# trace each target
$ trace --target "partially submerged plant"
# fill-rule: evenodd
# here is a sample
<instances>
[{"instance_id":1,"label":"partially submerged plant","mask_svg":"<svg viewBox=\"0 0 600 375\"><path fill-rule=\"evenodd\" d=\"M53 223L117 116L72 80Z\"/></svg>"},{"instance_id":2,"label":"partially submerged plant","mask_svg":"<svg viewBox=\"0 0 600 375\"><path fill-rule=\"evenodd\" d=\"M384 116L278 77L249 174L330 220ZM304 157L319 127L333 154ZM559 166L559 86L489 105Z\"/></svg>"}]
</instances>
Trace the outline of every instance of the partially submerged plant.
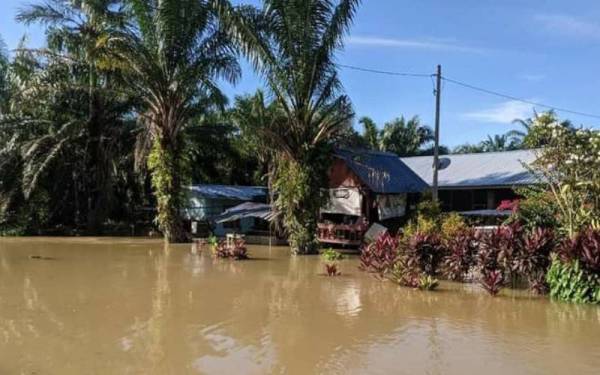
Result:
<instances>
[{"instance_id":1,"label":"partially submerged plant","mask_svg":"<svg viewBox=\"0 0 600 375\"><path fill-rule=\"evenodd\" d=\"M444 245L445 255L441 265L443 275L449 279L455 281L465 281L469 272L475 261L475 257L478 247L478 240L475 230L467 228L453 234L455 235L444 240Z\"/></svg>"},{"instance_id":2,"label":"partially submerged plant","mask_svg":"<svg viewBox=\"0 0 600 375\"><path fill-rule=\"evenodd\" d=\"M550 265L550 254L555 245L554 234L550 229L536 228L523 236L521 250L514 256L512 269L527 280L531 290L538 294L544 294L549 290L546 281L546 273Z\"/></svg>"},{"instance_id":3,"label":"partially submerged plant","mask_svg":"<svg viewBox=\"0 0 600 375\"><path fill-rule=\"evenodd\" d=\"M422 275L418 280L418 288L422 290L432 290L436 289L439 285L439 284L438 280L433 277L429 275Z\"/></svg>"},{"instance_id":4,"label":"partially submerged plant","mask_svg":"<svg viewBox=\"0 0 600 375\"><path fill-rule=\"evenodd\" d=\"M344 258L343 254L337 251L332 248L328 248L321 253L321 257L325 265L325 269L328 276L336 276L340 274L338 270L338 262Z\"/></svg>"},{"instance_id":5,"label":"partially submerged plant","mask_svg":"<svg viewBox=\"0 0 600 375\"><path fill-rule=\"evenodd\" d=\"M223 240L219 241L215 249L214 254L217 258L231 258L237 260L244 260L250 258L248 257L247 248L244 239L236 239L232 245Z\"/></svg>"},{"instance_id":6,"label":"partially submerged plant","mask_svg":"<svg viewBox=\"0 0 600 375\"><path fill-rule=\"evenodd\" d=\"M500 270L495 270L487 271L489 270L484 270L480 279L480 283L482 286L490 295L495 296L499 293L503 285L504 281L504 276Z\"/></svg>"},{"instance_id":7,"label":"partially submerged plant","mask_svg":"<svg viewBox=\"0 0 600 375\"><path fill-rule=\"evenodd\" d=\"M398 252L398 246L399 242L397 238L386 232L378 237L375 241L370 243L361 250L360 263L359 268L364 271L377 273L381 275L384 274L393 268Z\"/></svg>"},{"instance_id":8,"label":"partially submerged plant","mask_svg":"<svg viewBox=\"0 0 600 375\"><path fill-rule=\"evenodd\" d=\"M213 235L212 235L207 238L207 244L208 244L210 248L212 253L215 254L217 250L218 244L219 246L219 241L217 237Z\"/></svg>"}]
</instances>

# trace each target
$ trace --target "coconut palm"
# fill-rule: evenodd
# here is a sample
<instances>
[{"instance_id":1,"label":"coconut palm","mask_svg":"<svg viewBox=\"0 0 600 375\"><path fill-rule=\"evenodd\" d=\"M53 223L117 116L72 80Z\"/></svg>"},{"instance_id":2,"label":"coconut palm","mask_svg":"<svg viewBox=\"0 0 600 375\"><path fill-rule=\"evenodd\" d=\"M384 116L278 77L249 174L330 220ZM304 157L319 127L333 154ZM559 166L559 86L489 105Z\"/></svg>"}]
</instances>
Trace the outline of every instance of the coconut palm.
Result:
<instances>
[{"instance_id":1,"label":"coconut palm","mask_svg":"<svg viewBox=\"0 0 600 375\"><path fill-rule=\"evenodd\" d=\"M380 150L395 153L401 156L406 156L417 155L422 147L428 143L434 140L433 130L429 127L422 124L418 116L414 116L407 121L403 116L385 124L379 142L379 146Z\"/></svg>"},{"instance_id":2,"label":"coconut palm","mask_svg":"<svg viewBox=\"0 0 600 375\"><path fill-rule=\"evenodd\" d=\"M349 30L360 0L265 0L261 10L248 6L232 7L224 0L218 1L221 14L254 67L262 76L274 101L283 113L283 119L261 129L262 134L270 141L270 146L277 155L274 180L274 188L277 193L276 207L282 213L284 225L288 234L293 253L308 253L316 250L316 228L318 213L324 198L321 190L326 187L331 142L337 133L348 126L353 114L348 97L343 95L334 60L335 54L343 45L343 38Z\"/></svg>"},{"instance_id":3,"label":"coconut palm","mask_svg":"<svg viewBox=\"0 0 600 375\"><path fill-rule=\"evenodd\" d=\"M180 219L180 210L183 200L182 186L188 179L182 132L192 118L212 108L217 104L224 104L227 100L218 87L217 82L220 78L234 83L241 73L233 52L233 48L214 10L207 1L197 0L129 0L133 25L110 43L117 57L128 68L127 75L130 88L138 94L142 102L139 108L140 117L150 139L151 149L148 159L154 193L157 201L157 221L167 241L176 243L187 238Z\"/></svg>"}]
</instances>

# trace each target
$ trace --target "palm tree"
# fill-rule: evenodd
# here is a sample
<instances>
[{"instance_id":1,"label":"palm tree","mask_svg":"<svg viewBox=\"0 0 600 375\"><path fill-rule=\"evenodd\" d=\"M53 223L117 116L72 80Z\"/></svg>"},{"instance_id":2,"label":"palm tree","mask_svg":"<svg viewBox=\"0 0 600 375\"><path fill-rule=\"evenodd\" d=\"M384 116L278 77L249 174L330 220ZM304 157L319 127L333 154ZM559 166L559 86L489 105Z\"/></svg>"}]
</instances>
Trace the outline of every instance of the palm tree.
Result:
<instances>
[{"instance_id":1,"label":"palm tree","mask_svg":"<svg viewBox=\"0 0 600 375\"><path fill-rule=\"evenodd\" d=\"M246 55L265 80L273 100L283 113L283 119L261 129L262 134L270 141L270 146L276 155L274 187L277 193L276 208L282 213L284 225L288 234L293 253L310 253L316 250L316 229L319 210L325 197L321 190L326 187L332 138L349 123L353 115L348 96L343 95L334 60L335 54L343 45L343 38L349 30L360 0L264 0L262 10L247 6L232 8L226 0L216 0L219 4L220 11Z\"/></svg>"},{"instance_id":2,"label":"palm tree","mask_svg":"<svg viewBox=\"0 0 600 375\"><path fill-rule=\"evenodd\" d=\"M380 146L380 150L395 153L401 156L417 155L422 146L434 140L433 130L429 127L421 123L417 115L406 121L403 116L385 124L384 128L381 134L381 138L379 142Z\"/></svg>"},{"instance_id":3,"label":"palm tree","mask_svg":"<svg viewBox=\"0 0 600 375\"><path fill-rule=\"evenodd\" d=\"M114 177L112 162L115 139L113 135L122 129L115 129L114 100L117 96L114 91L114 79L118 74L118 70L111 61L107 44L108 40L123 28L126 20L121 0L48 0L44 3L28 5L17 13L17 20L26 24L38 23L47 27L46 31L48 48L32 51L46 59L62 60L64 64L76 67L71 78L77 78L77 86L88 103L87 118L82 135L85 139L86 154L84 158L86 173L82 174L88 197L86 221L88 230L93 233L100 231L101 224L106 220L113 199Z\"/></svg>"},{"instance_id":4,"label":"palm tree","mask_svg":"<svg viewBox=\"0 0 600 375\"><path fill-rule=\"evenodd\" d=\"M207 0L129 0L133 25L118 38L112 41L111 46L122 63L128 67L127 78L131 89L138 94L142 101L139 110L141 120L151 141L151 149L148 159L148 165L152 178L152 184L157 202L157 221L166 241L177 242L186 240L187 236L180 219L180 211L183 201L182 185L188 181L187 163L184 156L182 131L195 116L227 102L217 83L220 78L234 83L241 73L233 52L233 46L227 37L214 9Z\"/></svg>"},{"instance_id":5,"label":"palm tree","mask_svg":"<svg viewBox=\"0 0 600 375\"><path fill-rule=\"evenodd\" d=\"M454 148L452 152L454 154L480 153L485 152L481 143L477 144L476 144L464 143L466 144L459 145Z\"/></svg>"},{"instance_id":6,"label":"palm tree","mask_svg":"<svg viewBox=\"0 0 600 375\"><path fill-rule=\"evenodd\" d=\"M487 139L481 142L482 149L486 152L494 152L515 150L519 148L520 145L513 140L509 135L505 134L497 134L493 136L489 135L488 134Z\"/></svg>"},{"instance_id":7,"label":"palm tree","mask_svg":"<svg viewBox=\"0 0 600 375\"><path fill-rule=\"evenodd\" d=\"M536 138L535 129L537 125L547 125L553 123L557 123L561 126L567 129L573 129L571 122L567 120L561 121L559 122L557 115L554 111L551 110L546 112L538 113L535 110L533 117L526 119L516 119L512 122L521 126L522 130L513 130L508 132L507 134L514 142L526 147L535 148L544 146L545 142L537 137Z\"/></svg>"},{"instance_id":8,"label":"palm tree","mask_svg":"<svg viewBox=\"0 0 600 375\"><path fill-rule=\"evenodd\" d=\"M359 123L363 125L363 136L367 144L371 149L375 150L379 149L379 140L380 134L375 123L371 118L365 116L359 119Z\"/></svg>"}]
</instances>

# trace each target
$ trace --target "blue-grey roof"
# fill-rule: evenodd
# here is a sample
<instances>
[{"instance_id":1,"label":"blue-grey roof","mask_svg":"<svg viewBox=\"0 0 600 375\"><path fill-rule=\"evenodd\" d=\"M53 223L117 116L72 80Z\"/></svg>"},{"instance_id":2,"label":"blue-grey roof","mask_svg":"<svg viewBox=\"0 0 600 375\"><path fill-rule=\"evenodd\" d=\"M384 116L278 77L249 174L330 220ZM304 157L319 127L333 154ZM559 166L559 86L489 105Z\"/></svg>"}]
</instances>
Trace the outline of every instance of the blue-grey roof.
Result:
<instances>
[{"instance_id":1,"label":"blue-grey roof","mask_svg":"<svg viewBox=\"0 0 600 375\"><path fill-rule=\"evenodd\" d=\"M440 156L440 160L447 159L451 162L445 169L439 170L438 177L439 186L443 188L478 187L507 186L529 185L538 182L538 178L525 167L536 159L536 150L518 150L514 151L467 154L444 155ZM402 158L403 162L415 172L431 186L433 177L433 156L428 156Z\"/></svg>"},{"instance_id":2,"label":"blue-grey roof","mask_svg":"<svg viewBox=\"0 0 600 375\"><path fill-rule=\"evenodd\" d=\"M246 201L258 200L266 198L268 192L266 187L252 186L215 185L192 185L187 188L195 195L210 199L228 199Z\"/></svg>"},{"instance_id":3,"label":"blue-grey roof","mask_svg":"<svg viewBox=\"0 0 600 375\"><path fill-rule=\"evenodd\" d=\"M365 184L374 192L382 194L412 193L421 192L428 189L428 185L420 177L404 164L400 158L395 154L375 151L359 150L340 149L336 151L336 157L340 158L345 161L347 165L360 179Z\"/></svg>"},{"instance_id":4,"label":"blue-grey roof","mask_svg":"<svg viewBox=\"0 0 600 375\"><path fill-rule=\"evenodd\" d=\"M220 223L233 221L249 217L259 218L268 221L273 219L274 215L272 211L271 205L263 203L246 202L226 210L218 216L212 219L215 223Z\"/></svg>"}]
</instances>

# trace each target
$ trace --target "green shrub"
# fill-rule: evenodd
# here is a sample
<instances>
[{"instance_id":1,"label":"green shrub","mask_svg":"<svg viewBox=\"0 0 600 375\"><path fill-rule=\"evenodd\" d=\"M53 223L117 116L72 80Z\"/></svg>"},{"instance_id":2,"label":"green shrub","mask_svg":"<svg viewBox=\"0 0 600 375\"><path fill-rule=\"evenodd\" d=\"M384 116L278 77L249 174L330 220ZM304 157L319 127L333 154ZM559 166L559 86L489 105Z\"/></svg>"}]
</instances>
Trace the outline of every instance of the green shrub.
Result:
<instances>
[{"instance_id":1,"label":"green shrub","mask_svg":"<svg viewBox=\"0 0 600 375\"><path fill-rule=\"evenodd\" d=\"M336 276L342 274L338 270L338 261L343 259L344 255L338 251L337 251L332 248L329 248L324 250L321 254L321 258L323 261L325 266L325 270L328 276Z\"/></svg>"},{"instance_id":2,"label":"green shrub","mask_svg":"<svg viewBox=\"0 0 600 375\"><path fill-rule=\"evenodd\" d=\"M567 262L562 262L558 257L554 257L549 270L546 276L546 280L550 289L550 297L564 301L578 303L591 303L600 304L600 278L597 276L585 271L580 265L578 260Z\"/></svg>"},{"instance_id":3,"label":"green shrub","mask_svg":"<svg viewBox=\"0 0 600 375\"><path fill-rule=\"evenodd\" d=\"M432 290L436 289L439 285L439 284L438 280L433 277L429 275L422 275L419 279L419 281L418 288L422 290Z\"/></svg>"},{"instance_id":4,"label":"green shrub","mask_svg":"<svg viewBox=\"0 0 600 375\"><path fill-rule=\"evenodd\" d=\"M335 262L343 259L344 258L343 254L338 251L337 251L332 248L327 248L329 249L325 249L321 254L321 257L323 261L328 262Z\"/></svg>"}]
</instances>

